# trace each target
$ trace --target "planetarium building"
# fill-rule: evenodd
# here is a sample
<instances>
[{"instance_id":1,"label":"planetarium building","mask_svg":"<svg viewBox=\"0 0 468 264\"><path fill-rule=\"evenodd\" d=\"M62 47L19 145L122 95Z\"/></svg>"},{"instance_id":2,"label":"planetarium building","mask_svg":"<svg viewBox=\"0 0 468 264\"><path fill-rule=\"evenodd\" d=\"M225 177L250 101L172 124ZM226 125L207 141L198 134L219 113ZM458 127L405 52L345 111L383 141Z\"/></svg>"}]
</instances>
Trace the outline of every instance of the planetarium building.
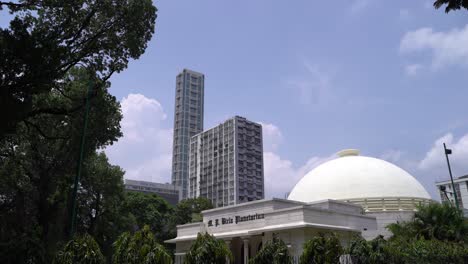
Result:
<instances>
[{"instance_id":1,"label":"planetarium building","mask_svg":"<svg viewBox=\"0 0 468 264\"><path fill-rule=\"evenodd\" d=\"M182 225L177 227L177 237L166 242L176 244L176 263L182 263L185 255L199 232L207 232L227 242L234 256L234 263L245 263L261 249L262 245L276 236L282 239L288 246L290 252L297 262L302 252L302 246L304 242L321 233L333 232L338 235L343 245L347 244L354 234L361 234L367 239L371 239L380 234L386 236L391 235L384 227L393 222L409 220L413 215L417 205L430 203L431 199L424 187L412 176L402 169L388 162L375 158L360 156L358 150L345 150L338 153L338 158L322 164L308 173L295 185L287 199L274 199L256 201L203 211L203 222Z\"/></svg>"}]
</instances>

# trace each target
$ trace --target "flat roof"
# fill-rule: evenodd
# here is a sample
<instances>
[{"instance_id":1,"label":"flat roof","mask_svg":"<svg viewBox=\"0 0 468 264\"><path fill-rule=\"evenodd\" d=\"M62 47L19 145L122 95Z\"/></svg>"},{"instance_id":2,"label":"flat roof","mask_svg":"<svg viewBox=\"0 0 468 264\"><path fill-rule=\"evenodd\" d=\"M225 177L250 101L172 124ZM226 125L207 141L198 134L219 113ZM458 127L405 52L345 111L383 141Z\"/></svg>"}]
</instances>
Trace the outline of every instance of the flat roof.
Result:
<instances>
[{"instance_id":1,"label":"flat roof","mask_svg":"<svg viewBox=\"0 0 468 264\"><path fill-rule=\"evenodd\" d=\"M271 231L284 230L300 228L310 228L327 229L347 231L356 232L360 232L361 230L345 226L335 225L329 225L300 221L291 223L274 225L256 228L223 232L214 233L210 234L218 238L231 238L243 236L248 236L260 234L264 232ZM171 239L164 241L166 243L174 243L184 241L188 241L195 240L198 234L194 235L182 236Z\"/></svg>"},{"instance_id":2,"label":"flat roof","mask_svg":"<svg viewBox=\"0 0 468 264\"><path fill-rule=\"evenodd\" d=\"M458 183L459 182L463 182L468 181L468 175L463 175L465 176L461 176L457 178L454 178L453 181ZM449 179L442 181L436 181L435 184L437 185L446 184L450 184L451 182L451 180Z\"/></svg>"}]
</instances>

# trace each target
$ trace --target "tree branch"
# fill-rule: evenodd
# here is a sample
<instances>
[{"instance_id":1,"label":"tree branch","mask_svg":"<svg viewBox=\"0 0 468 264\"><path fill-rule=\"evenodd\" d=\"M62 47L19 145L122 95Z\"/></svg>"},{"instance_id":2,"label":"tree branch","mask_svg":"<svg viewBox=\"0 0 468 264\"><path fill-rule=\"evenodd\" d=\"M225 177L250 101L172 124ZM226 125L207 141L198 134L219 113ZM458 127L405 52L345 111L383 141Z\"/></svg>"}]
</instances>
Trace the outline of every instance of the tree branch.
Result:
<instances>
[{"instance_id":1,"label":"tree branch","mask_svg":"<svg viewBox=\"0 0 468 264\"><path fill-rule=\"evenodd\" d=\"M22 121L24 122L27 127L32 126L35 130L39 132L40 135L47 139L54 140L58 139L62 139L64 140L69 138L65 137L55 137L49 136L44 133L39 126L27 120Z\"/></svg>"}]
</instances>

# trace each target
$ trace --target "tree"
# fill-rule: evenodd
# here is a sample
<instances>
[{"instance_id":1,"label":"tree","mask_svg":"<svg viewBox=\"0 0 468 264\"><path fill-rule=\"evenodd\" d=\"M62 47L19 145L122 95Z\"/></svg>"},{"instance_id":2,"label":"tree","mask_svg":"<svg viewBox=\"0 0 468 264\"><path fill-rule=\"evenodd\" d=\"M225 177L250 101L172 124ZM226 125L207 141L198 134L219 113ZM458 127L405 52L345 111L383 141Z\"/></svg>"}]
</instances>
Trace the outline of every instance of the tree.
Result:
<instances>
[{"instance_id":1,"label":"tree","mask_svg":"<svg viewBox=\"0 0 468 264\"><path fill-rule=\"evenodd\" d=\"M366 241L359 237L353 239L350 244L348 251L354 261L365 264L370 263L411 264L416 263L421 264L464 263L468 263L467 230L468 220L463 218L461 211L449 204L445 204L431 203L432 204L419 206L412 220L407 222L391 224L387 228L394 234L388 241L380 236L371 241Z\"/></svg>"},{"instance_id":2,"label":"tree","mask_svg":"<svg viewBox=\"0 0 468 264\"><path fill-rule=\"evenodd\" d=\"M292 258L289 253L287 246L283 241L275 236L274 235L272 240L267 242L257 254L257 255L248 262L251 264L292 264Z\"/></svg>"},{"instance_id":3,"label":"tree","mask_svg":"<svg viewBox=\"0 0 468 264\"><path fill-rule=\"evenodd\" d=\"M381 237L378 237L371 241L366 241L361 238L356 238L351 243L348 252L351 255L353 263L360 264L423 264L468 263L468 248L462 244L437 240L435 239L429 240L419 239L394 238L387 241Z\"/></svg>"},{"instance_id":4,"label":"tree","mask_svg":"<svg viewBox=\"0 0 468 264\"><path fill-rule=\"evenodd\" d=\"M113 263L118 264L137 264L141 263L150 264L168 264L172 263L172 259L170 255L163 246L158 243L157 242L154 235L151 231L149 226L145 225L141 230L134 233L133 236L128 232L123 233L114 244L114 248Z\"/></svg>"},{"instance_id":5,"label":"tree","mask_svg":"<svg viewBox=\"0 0 468 264\"><path fill-rule=\"evenodd\" d=\"M468 0L436 0L434 3L434 7L437 9L444 5L448 5L445 8L445 13L447 13L451 11L458 10L462 8L468 9Z\"/></svg>"},{"instance_id":6,"label":"tree","mask_svg":"<svg viewBox=\"0 0 468 264\"><path fill-rule=\"evenodd\" d=\"M150 194L135 192L128 192L123 206L125 211L133 215L137 224L136 228L140 229L147 225L148 225L151 231L157 234L158 241L162 243L165 240L172 238L170 232L171 216L173 213L172 207L162 198L155 194Z\"/></svg>"},{"instance_id":7,"label":"tree","mask_svg":"<svg viewBox=\"0 0 468 264\"><path fill-rule=\"evenodd\" d=\"M56 250L59 242L68 239L69 207L71 203L69 194L71 190L76 168L76 158L79 153L80 140L83 123L83 111L68 111L67 115L58 115L51 113L43 113L23 121L18 126L18 133L0 139L0 209L0 234L2 248L0 257L4 263L12 263L33 261L49 263ZM122 135L119 123L122 117L119 102L106 91L110 84L106 82L105 89L96 90L90 104L89 127L84 148L85 157L89 157L98 149L110 144ZM72 110L80 105L87 91L88 83L96 77L84 68L74 68L68 72L60 90L55 90L46 94L33 95L33 104L41 107L58 107ZM27 244L31 246L17 246ZM85 175L83 182L87 180Z\"/></svg>"},{"instance_id":8,"label":"tree","mask_svg":"<svg viewBox=\"0 0 468 264\"><path fill-rule=\"evenodd\" d=\"M98 245L91 235L85 234L84 235L75 237L75 238L67 243L62 250L57 253L54 259L53 264L72 264L76 263L87 264L104 264L105 262L103 254L102 254Z\"/></svg>"},{"instance_id":9,"label":"tree","mask_svg":"<svg viewBox=\"0 0 468 264\"><path fill-rule=\"evenodd\" d=\"M407 264L434 264L457 263L461 264L468 263L468 247L462 244L438 240L436 239L427 240L423 239L414 239L410 240L404 239L396 239L390 240L384 245L384 258L379 262L368 262L371 263L385 263L398 264L402 263Z\"/></svg>"},{"instance_id":10,"label":"tree","mask_svg":"<svg viewBox=\"0 0 468 264\"><path fill-rule=\"evenodd\" d=\"M223 264L227 262L227 259L234 260L231 252L224 241L217 239L213 236L207 233L203 234L198 232L197 238L186 255L185 258L185 264L197 264L201 263L218 264Z\"/></svg>"},{"instance_id":11,"label":"tree","mask_svg":"<svg viewBox=\"0 0 468 264\"><path fill-rule=\"evenodd\" d=\"M213 208L211 201L206 198L202 197L192 198L183 200L178 203L175 209L173 222L178 225L194 222L201 222L201 211L211 209Z\"/></svg>"},{"instance_id":12,"label":"tree","mask_svg":"<svg viewBox=\"0 0 468 264\"><path fill-rule=\"evenodd\" d=\"M88 233L94 236L106 256L110 257L112 253L112 244L115 240L123 231L130 230L135 221L128 211L122 207L122 201L125 201L125 196L123 180L124 171L119 167L109 164L108 160L104 152L92 153L84 162L83 167L82 178L77 198L77 205L78 231Z\"/></svg>"},{"instance_id":13,"label":"tree","mask_svg":"<svg viewBox=\"0 0 468 264\"><path fill-rule=\"evenodd\" d=\"M370 243L369 243L360 235L355 235L351 240L348 249L346 250L349 255L351 256L353 263L360 264L365 264L370 263L370 257L372 253L372 249Z\"/></svg>"},{"instance_id":14,"label":"tree","mask_svg":"<svg viewBox=\"0 0 468 264\"><path fill-rule=\"evenodd\" d=\"M8 28L0 28L0 124L0 139L7 133L15 133L19 122L44 114L64 115L82 108L84 104L84 99L77 108L67 109L52 104L47 107L40 107L34 104L35 96L45 96L51 92L61 91L65 76L76 66L87 68L96 73L93 90L103 89L113 73L125 70L130 59L137 59L143 54L154 31L156 12L151 0L81 0L76 1L60 0L20 0L18 1L0 1L0 9L7 8L14 16Z\"/></svg>"},{"instance_id":15,"label":"tree","mask_svg":"<svg viewBox=\"0 0 468 264\"><path fill-rule=\"evenodd\" d=\"M418 238L423 238L427 240L434 239L445 241L463 242L468 243L468 220L464 218L461 211L447 203L440 204L438 203L432 203L425 206L419 206L417 211L411 221L400 223L390 224L387 228L393 233L395 237Z\"/></svg>"},{"instance_id":16,"label":"tree","mask_svg":"<svg viewBox=\"0 0 468 264\"><path fill-rule=\"evenodd\" d=\"M451 11L458 10L462 8L464 8L468 10L468 0L436 0L434 3L434 7L437 9L444 5L447 5L445 9L446 14L447 13Z\"/></svg>"},{"instance_id":17,"label":"tree","mask_svg":"<svg viewBox=\"0 0 468 264\"><path fill-rule=\"evenodd\" d=\"M300 258L300 264L334 264L339 262L339 259L343 252L343 250L339 240L335 233L326 235L320 234L316 236L304 243L303 248L303 252Z\"/></svg>"}]
</instances>

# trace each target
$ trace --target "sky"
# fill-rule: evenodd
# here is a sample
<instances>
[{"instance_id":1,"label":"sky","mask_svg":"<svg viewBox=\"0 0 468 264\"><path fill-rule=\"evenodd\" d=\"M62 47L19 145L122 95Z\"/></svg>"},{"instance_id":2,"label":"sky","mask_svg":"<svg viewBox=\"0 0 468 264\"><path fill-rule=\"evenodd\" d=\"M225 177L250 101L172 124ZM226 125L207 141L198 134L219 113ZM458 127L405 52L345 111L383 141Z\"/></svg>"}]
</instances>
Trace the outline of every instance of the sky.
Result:
<instances>
[{"instance_id":1,"label":"sky","mask_svg":"<svg viewBox=\"0 0 468 264\"><path fill-rule=\"evenodd\" d=\"M462 10L447 14L442 10L435 10L430 0L398 1L369 0L307 1L240 0L234 1L203 0L163 0L154 2L158 9L155 33L146 51L139 60L130 62L128 69L112 77L110 92L120 100L124 117L121 124L124 136L106 151L111 162L124 167L126 178L164 182L170 182L175 86L175 77L185 67L205 74L205 129L214 126L236 114L263 124L264 140L265 187L267 197L284 197L304 174L316 166L335 157L335 153L346 148L358 148L362 155L381 158L400 166L418 179L435 199L439 199L434 182L449 178L442 146L444 142L454 151L451 159L454 176L468 175L468 11Z\"/></svg>"}]
</instances>

